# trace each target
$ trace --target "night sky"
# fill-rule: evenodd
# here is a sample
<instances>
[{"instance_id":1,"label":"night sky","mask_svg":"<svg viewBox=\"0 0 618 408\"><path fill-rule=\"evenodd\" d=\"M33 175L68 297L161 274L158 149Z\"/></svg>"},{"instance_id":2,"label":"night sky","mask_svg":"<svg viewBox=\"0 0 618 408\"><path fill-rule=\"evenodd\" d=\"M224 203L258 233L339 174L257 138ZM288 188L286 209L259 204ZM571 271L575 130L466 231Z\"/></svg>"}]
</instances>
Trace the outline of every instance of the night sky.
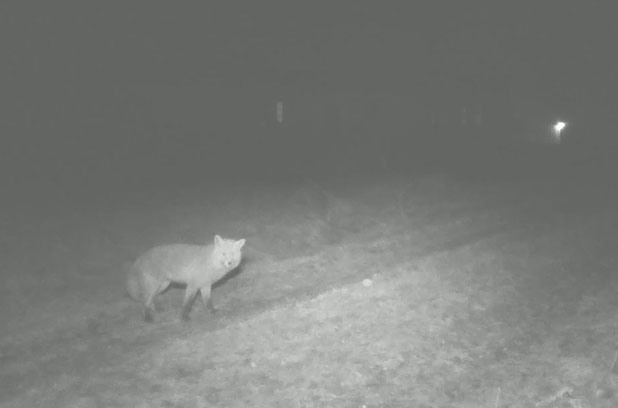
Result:
<instances>
[{"instance_id":1,"label":"night sky","mask_svg":"<svg viewBox=\"0 0 618 408\"><path fill-rule=\"evenodd\" d=\"M216 169L222 166L249 169L295 154L291 141L287 147L268 135L276 125L263 123L273 106L261 107L259 95L269 104L283 95L310 96L320 101L319 91L390 92L409 94L421 105L430 100L434 108L453 100L495 102L508 97L567 113L578 120L579 129L588 128L604 134L612 132L609 122L616 108L618 60L615 49L618 31L609 2L345 2L247 2L241 5L215 5L210 2L122 2L72 2L72 7L54 2L31 4L13 2L0 5L2 60L0 80L2 91L2 181L17 186L33 179L43 184L59 184L80 174L84 185L102 181L102 174L131 174L139 167L155 168L183 162L211 162ZM337 144L335 131L326 138L316 140L312 155ZM189 165L187 172L200 170Z\"/></svg>"}]
</instances>

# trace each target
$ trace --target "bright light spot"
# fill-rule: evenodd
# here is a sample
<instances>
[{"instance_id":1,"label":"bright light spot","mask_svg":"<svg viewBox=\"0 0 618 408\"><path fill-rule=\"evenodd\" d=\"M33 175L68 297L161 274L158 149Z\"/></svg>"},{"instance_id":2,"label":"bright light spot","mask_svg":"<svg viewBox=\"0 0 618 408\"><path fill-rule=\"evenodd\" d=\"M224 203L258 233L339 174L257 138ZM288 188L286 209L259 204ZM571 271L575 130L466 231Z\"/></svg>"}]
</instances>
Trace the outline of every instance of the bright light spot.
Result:
<instances>
[{"instance_id":1,"label":"bright light spot","mask_svg":"<svg viewBox=\"0 0 618 408\"><path fill-rule=\"evenodd\" d=\"M566 123L561 121L559 121L555 123L553 127L554 131L554 133L559 134L560 134L565 127L566 127Z\"/></svg>"},{"instance_id":2,"label":"bright light spot","mask_svg":"<svg viewBox=\"0 0 618 408\"><path fill-rule=\"evenodd\" d=\"M552 127L552 131L554 138L554 142L556 143L560 143L561 141L561 135L562 131L566 128L567 123L562 121L556 121Z\"/></svg>"}]
</instances>

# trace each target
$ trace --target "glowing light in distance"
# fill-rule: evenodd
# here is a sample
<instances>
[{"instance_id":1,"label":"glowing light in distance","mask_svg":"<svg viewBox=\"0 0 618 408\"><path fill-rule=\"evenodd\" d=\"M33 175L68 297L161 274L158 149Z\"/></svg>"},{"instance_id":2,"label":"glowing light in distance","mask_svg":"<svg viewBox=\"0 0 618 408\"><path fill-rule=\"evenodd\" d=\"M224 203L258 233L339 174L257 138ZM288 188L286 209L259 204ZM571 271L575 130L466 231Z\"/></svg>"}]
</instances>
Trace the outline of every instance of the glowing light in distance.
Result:
<instances>
[{"instance_id":1,"label":"glowing light in distance","mask_svg":"<svg viewBox=\"0 0 618 408\"><path fill-rule=\"evenodd\" d=\"M553 143L561 143L561 134L567 125L567 123L562 121L557 121L552 125Z\"/></svg>"},{"instance_id":2,"label":"glowing light in distance","mask_svg":"<svg viewBox=\"0 0 618 408\"><path fill-rule=\"evenodd\" d=\"M559 135L566 126L566 123L562 121L557 121L553 126L554 133L558 135Z\"/></svg>"}]
</instances>

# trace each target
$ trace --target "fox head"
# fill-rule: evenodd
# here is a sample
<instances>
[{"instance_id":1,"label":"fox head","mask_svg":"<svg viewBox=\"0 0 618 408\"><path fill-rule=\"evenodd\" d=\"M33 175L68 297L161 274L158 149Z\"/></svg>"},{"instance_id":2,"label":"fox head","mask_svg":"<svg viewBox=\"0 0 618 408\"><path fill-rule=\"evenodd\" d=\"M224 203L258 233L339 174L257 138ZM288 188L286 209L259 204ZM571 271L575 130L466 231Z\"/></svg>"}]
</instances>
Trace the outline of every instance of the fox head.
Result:
<instances>
[{"instance_id":1,"label":"fox head","mask_svg":"<svg viewBox=\"0 0 618 408\"><path fill-rule=\"evenodd\" d=\"M242 257L241 250L245 243L245 239L236 240L228 239L222 239L219 235L215 235L214 240L213 261L216 266L230 270L236 268L240 263Z\"/></svg>"}]
</instances>

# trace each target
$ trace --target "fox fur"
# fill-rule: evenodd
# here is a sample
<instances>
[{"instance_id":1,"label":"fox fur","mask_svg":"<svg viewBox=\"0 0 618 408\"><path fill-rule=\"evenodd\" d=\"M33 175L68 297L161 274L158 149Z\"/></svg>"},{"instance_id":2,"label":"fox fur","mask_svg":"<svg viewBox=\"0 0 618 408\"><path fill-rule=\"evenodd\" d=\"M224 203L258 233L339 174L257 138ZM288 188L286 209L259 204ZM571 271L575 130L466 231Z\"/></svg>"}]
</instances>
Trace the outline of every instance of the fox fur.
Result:
<instances>
[{"instance_id":1,"label":"fox fur","mask_svg":"<svg viewBox=\"0 0 618 408\"><path fill-rule=\"evenodd\" d=\"M240 264L242 257L241 250L245 243L245 239L235 240L222 238L216 234L213 243L206 245L174 244L157 246L140 255L130 268L127 277L127 291L133 299L143 304L144 308L144 321L149 322L154 322L154 303L156 296L164 291L173 283L177 283L186 285L181 315L181 319L187 321L191 310L194 299L199 291L204 305L212 311L216 311L211 301L211 286Z\"/></svg>"}]
</instances>

